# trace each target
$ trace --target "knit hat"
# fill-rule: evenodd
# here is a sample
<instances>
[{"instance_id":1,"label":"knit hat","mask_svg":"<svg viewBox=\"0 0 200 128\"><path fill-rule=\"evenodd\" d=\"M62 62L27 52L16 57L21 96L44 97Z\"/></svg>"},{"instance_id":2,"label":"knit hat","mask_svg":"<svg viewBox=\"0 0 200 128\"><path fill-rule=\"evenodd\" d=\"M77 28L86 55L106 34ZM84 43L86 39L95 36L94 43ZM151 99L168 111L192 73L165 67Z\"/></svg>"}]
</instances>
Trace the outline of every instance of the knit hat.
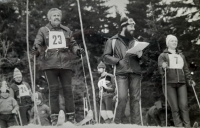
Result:
<instances>
[{"instance_id":1,"label":"knit hat","mask_svg":"<svg viewBox=\"0 0 200 128\"><path fill-rule=\"evenodd\" d=\"M102 61L98 64L97 68L106 68L106 66Z\"/></svg>"},{"instance_id":2,"label":"knit hat","mask_svg":"<svg viewBox=\"0 0 200 128\"><path fill-rule=\"evenodd\" d=\"M168 44L170 40L174 39L178 40L176 36L169 34L171 35L167 35L166 40L166 45L168 48Z\"/></svg>"},{"instance_id":3,"label":"knit hat","mask_svg":"<svg viewBox=\"0 0 200 128\"><path fill-rule=\"evenodd\" d=\"M22 76L22 74L18 68L16 68L14 69L13 78L15 78L19 76L23 77Z\"/></svg>"},{"instance_id":4,"label":"knit hat","mask_svg":"<svg viewBox=\"0 0 200 128\"><path fill-rule=\"evenodd\" d=\"M49 10L47 14L47 17L49 21L51 17L54 13L59 13L61 16L62 18L62 11L57 8L53 8Z\"/></svg>"},{"instance_id":5,"label":"knit hat","mask_svg":"<svg viewBox=\"0 0 200 128\"><path fill-rule=\"evenodd\" d=\"M2 86L1 84L0 92L5 92L3 93L8 92L9 94L9 89L7 85L7 82L6 81L2 81Z\"/></svg>"},{"instance_id":6,"label":"knit hat","mask_svg":"<svg viewBox=\"0 0 200 128\"><path fill-rule=\"evenodd\" d=\"M134 20L132 18L128 18L126 15L124 18L124 16L120 18L120 23L121 27L128 24L136 24Z\"/></svg>"}]
</instances>

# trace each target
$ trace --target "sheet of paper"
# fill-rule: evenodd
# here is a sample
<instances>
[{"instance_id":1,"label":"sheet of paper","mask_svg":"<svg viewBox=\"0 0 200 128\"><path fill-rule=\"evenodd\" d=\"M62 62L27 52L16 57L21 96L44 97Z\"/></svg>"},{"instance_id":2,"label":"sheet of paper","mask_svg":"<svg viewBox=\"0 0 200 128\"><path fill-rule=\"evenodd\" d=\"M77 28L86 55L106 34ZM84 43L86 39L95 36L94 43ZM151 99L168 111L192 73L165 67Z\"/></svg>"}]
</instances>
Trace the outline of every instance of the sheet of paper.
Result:
<instances>
[{"instance_id":1,"label":"sheet of paper","mask_svg":"<svg viewBox=\"0 0 200 128\"><path fill-rule=\"evenodd\" d=\"M137 42L139 41L135 42L135 43L134 47L133 47L127 51L125 52L127 53L134 54L138 52L139 51L141 51L149 45L149 43L145 42Z\"/></svg>"}]
</instances>

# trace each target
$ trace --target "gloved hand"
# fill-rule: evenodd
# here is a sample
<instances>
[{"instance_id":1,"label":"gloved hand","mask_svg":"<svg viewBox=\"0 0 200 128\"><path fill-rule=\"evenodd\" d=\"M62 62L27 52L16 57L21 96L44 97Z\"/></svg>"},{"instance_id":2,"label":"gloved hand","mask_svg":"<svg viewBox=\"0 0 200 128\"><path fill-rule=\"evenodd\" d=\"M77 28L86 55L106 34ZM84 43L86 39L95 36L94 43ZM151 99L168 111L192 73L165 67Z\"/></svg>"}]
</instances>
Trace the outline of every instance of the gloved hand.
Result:
<instances>
[{"instance_id":1,"label":"gloved hand","mask_svg":"<svg viewBox=\"0 0 200 128\"><path fill-rule=\"evenodd\" d=\"M77 54L80 58L82 54L83 58L85 56L85 52L83 48L79 48L77 51Z\"/></svg>"},{"instance_id":2,"label":"gloved hand","mask_svg":"<svg viewBox=\"0 0 200 128\"><path fill-rule=\"evenodd\" d=\"M188 82L190 86L195 86L197 84L193 81L195 80L189 80Z\"/></svg>"},{"instance_id":3,"label":"gloved hand","mask_svg":"<svg viewBox=\"0 0 200 128\"><path fill-rule=\"evenodd\" d=\"M39 53L37 47L34 46L31 51L31 52L34 56L35 54L37 58L39 55Z\"/></svg>"},{"instance_id":4,"label":"gloved hand","mask_svg":"<svg viewBox=\"0 0 200 128\"><path fill-rule=\"evenodd\" d=\"M168 68L168 66L167 62L163 62L162 64L162 68L165 68L163 69Z\"/></svg>"},{"instance_id":5,"label":"gloved hand","mask_svg":"<svg viewBox=\"0 0 200 128\"><path fill-rule=\"evenodd\" d=\"M141 58L142 54L143 56L143 51L139 51L135 54L139 57L137 58Z\"/></svg>"}]
</instances>

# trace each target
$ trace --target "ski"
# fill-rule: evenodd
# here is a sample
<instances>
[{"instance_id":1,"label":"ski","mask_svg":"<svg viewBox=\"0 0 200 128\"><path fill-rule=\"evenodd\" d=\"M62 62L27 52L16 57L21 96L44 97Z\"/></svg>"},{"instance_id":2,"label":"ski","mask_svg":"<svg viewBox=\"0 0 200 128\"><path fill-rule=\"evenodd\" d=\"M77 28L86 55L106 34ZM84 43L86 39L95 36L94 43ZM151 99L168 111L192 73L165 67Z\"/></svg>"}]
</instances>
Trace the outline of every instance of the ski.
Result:
<instances>
[{"instance_id":1,"label":"ski","mask_svg":"<svg viewBox=\"0 0 200 128\"><path fill-rule=\"evenodd\" d=\"M59 111L58 120L56 126L60 126L64 124L63 123L65 122L65 114L63 110L61 110Z\"/></svg>"}]
</instances>

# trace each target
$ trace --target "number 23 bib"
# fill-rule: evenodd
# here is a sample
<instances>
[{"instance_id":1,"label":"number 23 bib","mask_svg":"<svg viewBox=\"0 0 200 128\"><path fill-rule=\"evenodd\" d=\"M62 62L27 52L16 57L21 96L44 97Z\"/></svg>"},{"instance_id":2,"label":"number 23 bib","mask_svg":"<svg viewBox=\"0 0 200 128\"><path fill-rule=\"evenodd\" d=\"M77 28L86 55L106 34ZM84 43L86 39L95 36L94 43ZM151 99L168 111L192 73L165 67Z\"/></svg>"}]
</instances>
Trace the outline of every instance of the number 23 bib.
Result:
<instances>
[{"instance_id":1,"label":"number 23 bib","mask_svg":"<svg viewBox=\"0 0 200 128\"><path fill-rule=\"evenodd\" d=\"M23 84L18 86L19 90L19 97L26 96L30 96L29 91L26 85Z\"/></svg>"},{"instance_id":2,"label":"number 23 bib","mask_svg":"<svg viewBox=\"0 0 200 128\"><path fill-rule=\"evenodd\" d=\"M66 40L63 32L61 31L49 31L49 48L48 49L64 48L66 48Z\"/></svg>"},{"instance_id":3,"label":"number 23 bib","mask_svg":"<svg viewBox=\"0 0 200 128\"><path fill-rule=\"evenodd\" d=\"M169 68L172 69L182 69L184 65L184 63L183 59L180 55L176 54L168 54L169 60Z\"/></svg>"}]
</instances>

